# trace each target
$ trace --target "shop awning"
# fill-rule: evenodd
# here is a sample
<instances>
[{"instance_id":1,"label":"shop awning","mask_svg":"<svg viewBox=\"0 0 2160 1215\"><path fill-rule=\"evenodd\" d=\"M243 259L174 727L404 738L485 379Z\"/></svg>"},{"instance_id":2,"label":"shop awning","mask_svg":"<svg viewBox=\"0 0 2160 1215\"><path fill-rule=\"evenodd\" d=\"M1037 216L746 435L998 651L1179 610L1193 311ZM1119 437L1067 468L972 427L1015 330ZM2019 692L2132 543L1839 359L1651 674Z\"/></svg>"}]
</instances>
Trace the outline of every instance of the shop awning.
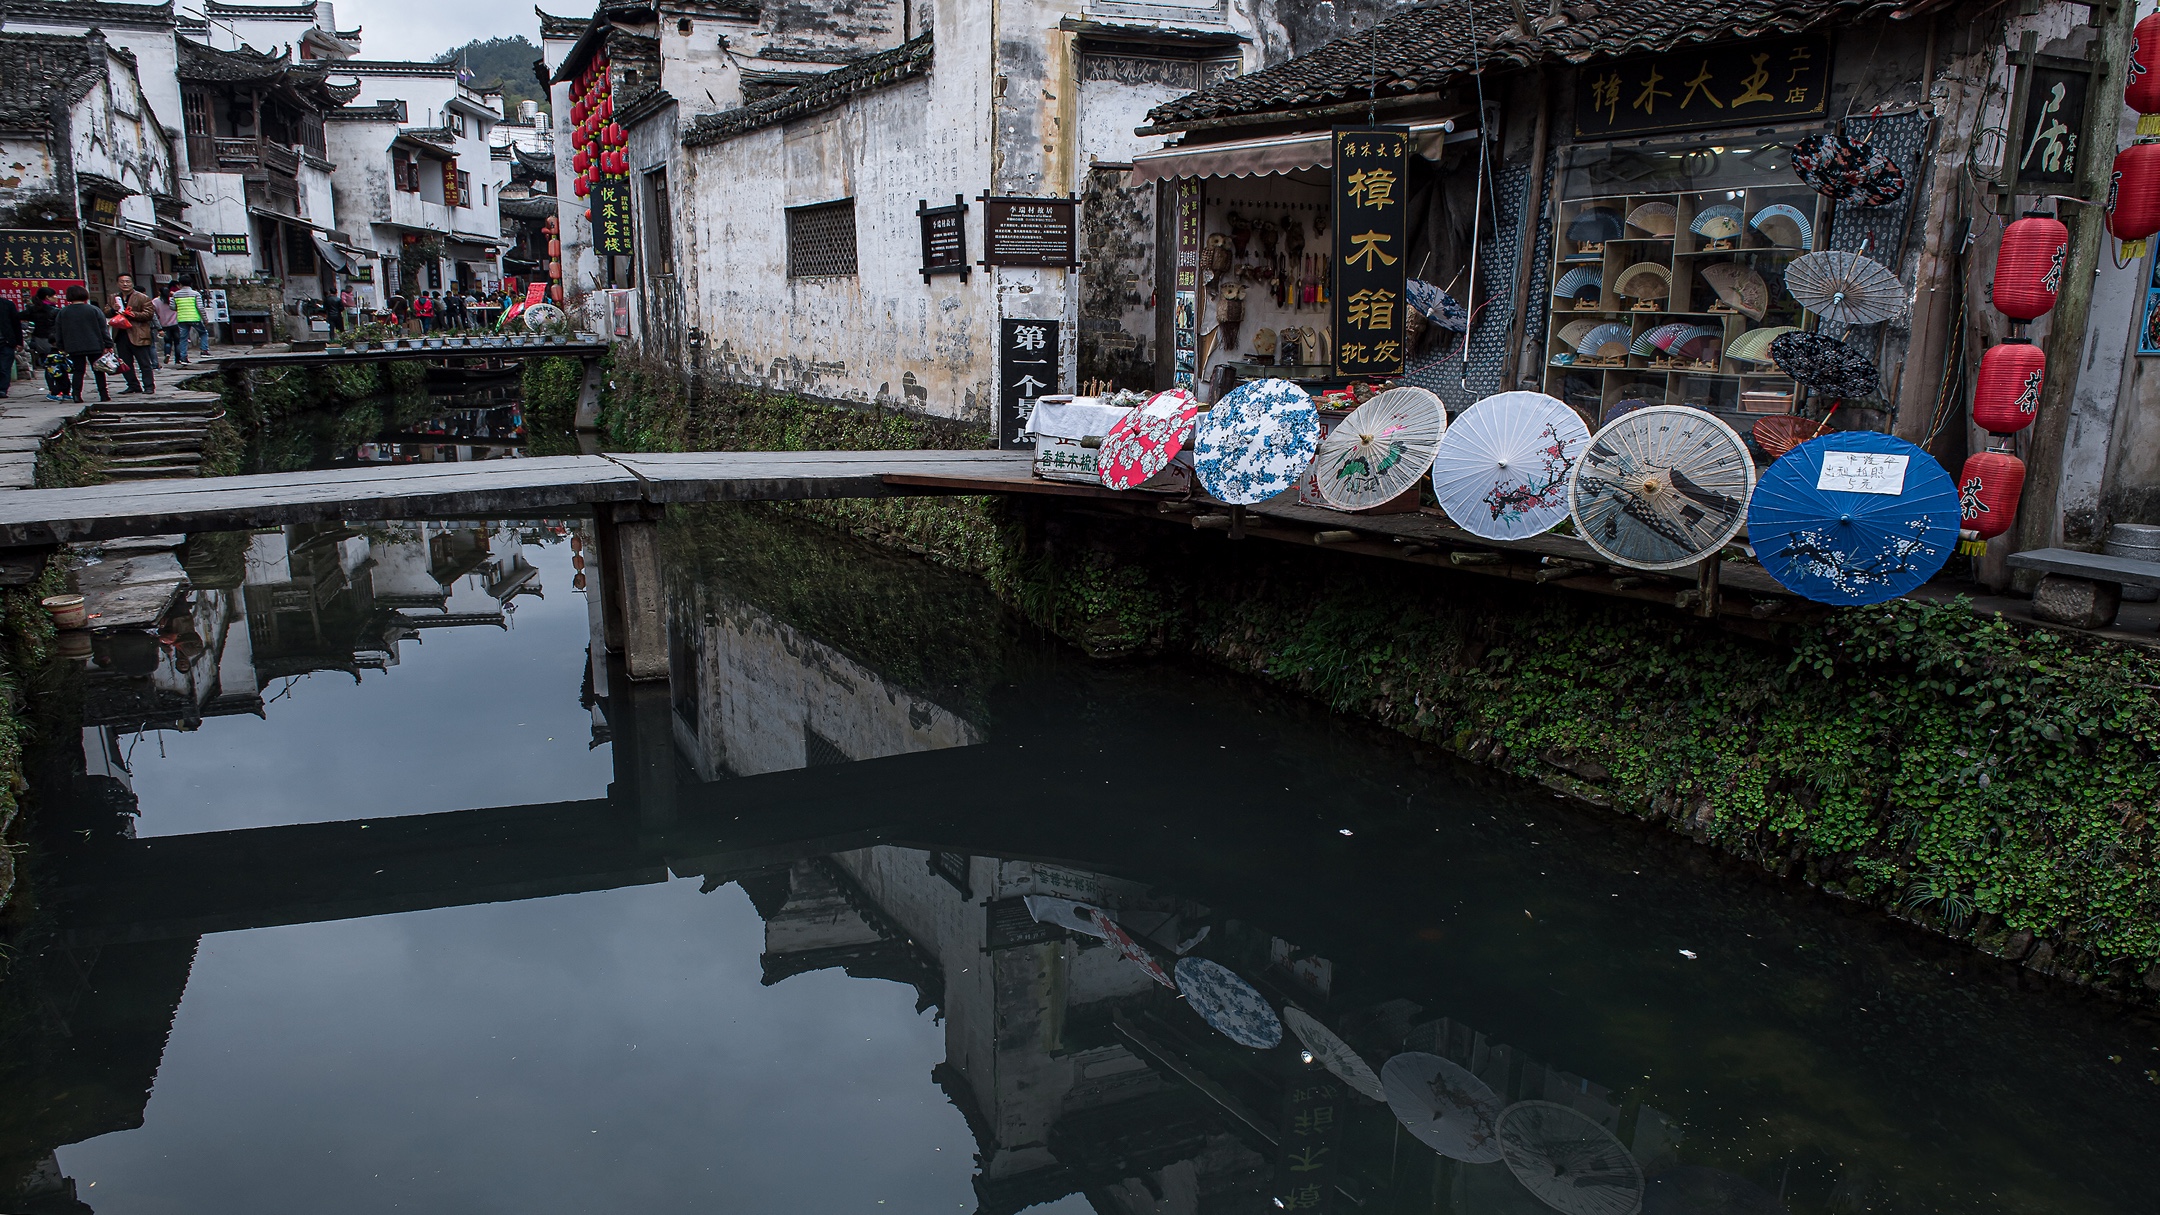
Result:
<instances>
[{"instance_id":1,"label":"shop awning","mask_svg":"<svg viewBox=\"0 0 2160 1215\"><path fill-rule=\"evenodd\" d=\"M320 258L331 266L334 272L349 275L355 273L355 268L347 254L319 233L310 233Z\"/></svg>"},{"instance_id":2,"label":"shop awning","mask_svg":"<svg viewBox=\"0 0 2160 1215\"><path fill-rule=\"evenodd\" d=\"M214 252L214 244L208 236L204 235L191 233L181 239L180 244L185 248L195 250L199 252Z\"/></svg>"},{"instance_id":3,"label":"shop awning","mask_svg":"<svg viewBox=\"0 0 2160 1215\"><path fill-rule=\"evenodd\" d=\"M1186 178L1258 176L1332 167L1332 136L1328 131L1194 146L1178 146L1135 156L1131 184ZM1411 125L1415 153L1428 159L1440 159L1442 146L1454 132L1455 118Z\"/></svg>"}]
</instances>

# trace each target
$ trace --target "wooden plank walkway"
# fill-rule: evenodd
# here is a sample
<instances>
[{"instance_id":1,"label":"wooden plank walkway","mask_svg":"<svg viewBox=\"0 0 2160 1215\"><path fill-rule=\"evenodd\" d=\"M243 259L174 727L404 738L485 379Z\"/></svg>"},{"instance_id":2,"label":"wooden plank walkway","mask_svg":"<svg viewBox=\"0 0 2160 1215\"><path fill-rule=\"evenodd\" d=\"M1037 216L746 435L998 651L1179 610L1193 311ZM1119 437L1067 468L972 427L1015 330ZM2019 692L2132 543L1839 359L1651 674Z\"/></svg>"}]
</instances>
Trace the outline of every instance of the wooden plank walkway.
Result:
<instances>
[{"instance_id":1,"label":"wooden plank walkway","mask_svg":"<svg viewBox=\"0 0 2160 1215\"><path fill-rule=\"evenodd\" d=\"M622 456L575 456L108 484L72 489L26 490L0 495L0 548L35 547L132 535L237 530L295 523L528 514L608 503L674 503L860 497L956 492L948 488L887 483L887 473L954 476L970 473L1026 478L1031 457L1025 452L965 451L885 451L881 452L752 452Z\"/></svg>"}]
</instances>

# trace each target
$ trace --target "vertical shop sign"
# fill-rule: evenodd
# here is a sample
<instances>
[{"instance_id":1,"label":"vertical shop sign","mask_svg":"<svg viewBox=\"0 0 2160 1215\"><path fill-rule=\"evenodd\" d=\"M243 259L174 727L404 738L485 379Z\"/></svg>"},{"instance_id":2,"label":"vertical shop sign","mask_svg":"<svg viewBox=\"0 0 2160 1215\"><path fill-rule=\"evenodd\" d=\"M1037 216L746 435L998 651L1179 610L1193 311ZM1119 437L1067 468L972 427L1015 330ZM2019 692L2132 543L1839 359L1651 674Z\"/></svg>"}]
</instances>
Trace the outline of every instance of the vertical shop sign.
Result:
<instances>
[{"instance_id":1,"label":"vertical shop sign","mask_svg":"<svg viewBox=\"0 0 2160 1215\"><path fill-rule=\"evenodd\" d=\"M1198 378L1197 355L1199 304L1200 257L1202 246L1202 180L1195 178L1181 178L1176 183L1173 200L1176 241L1173 284L1173 312L1172 327L1174 386L1190 390L1196 387Z\"/></svg>"},{"instance_id":2,"label":"vertical shop sign","mask_svg":"<svg viewBox=\"0 0 2160 1215\"><path fill-rule=\"evenodd\" d=\"M1407 274L1406 197L1409 137L1407 127L1335 128L1333 178L1333 292L1330 304L1337 374L1358 377L1401 375L1404 363L1403 300Z\"/></svg>"},{"instance_id":3,"label":"vertical shop sign","mask_svg":"<svg viewBox=\"0 0 2160 1215\"><path fill-rule=\"evenodd\" d=\"M2064 66L2060 60L2037 62L2025 69L2021 130L2016 152L2015 181L2022 185L2071 186L2078 180L2079 137L2084 128L2090 70L2083 63Z\"/></svg>"},{"instance_id":4,"label":"vertical shop sign","mask_svg":"<svg viewBox=\"0 0 2160 1215\"><path fill-rule=\"evenodd\" d=\"M1275 1200L1278 1209L1322 1212L1332 1210L1343 1118L1346 1114L1343 1088L1330 1078L1293 1081L1288 1092L1281 1142L1281 1157L1276 1167Z\"/></svg>"},{"instance_id":5,"label":"vertical shop sign","mask_svg":"<svg viewBox=\"0 0 2160 1215\"><path fill-rule=\"evenodd\" d=\"M1038 397L1056 394L1059 387L1059 321L1008 317L1000 322L999 447L1013 450L1027 446L1022 431Z\"/></svg>"},{"instance_id":6,"label":"vertical shop sign","mask_svg":"<svg viewBox=\"0 0 2160 1215\"><path fill-rule=\"evenodd\" d=\"M630 183L626 174L602 174L590 191L597 252L603 255L629 255L634 253L630 211Z\"/></svg>"}]
</instances>

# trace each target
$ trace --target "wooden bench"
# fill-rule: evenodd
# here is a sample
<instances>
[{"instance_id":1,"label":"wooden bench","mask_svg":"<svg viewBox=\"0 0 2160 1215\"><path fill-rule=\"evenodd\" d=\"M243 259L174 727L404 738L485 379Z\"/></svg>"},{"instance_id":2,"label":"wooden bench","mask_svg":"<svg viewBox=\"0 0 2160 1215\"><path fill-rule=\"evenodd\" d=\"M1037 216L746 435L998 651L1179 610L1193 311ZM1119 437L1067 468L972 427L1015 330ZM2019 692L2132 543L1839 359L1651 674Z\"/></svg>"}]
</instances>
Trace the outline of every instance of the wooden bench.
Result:
<instances>
[{"instance_id":1,"label":"wooden bench","mask_svg":"<svg viewBox=\"0 0 2160 1215\"><path fill-rule=\"evenodd\" d=\"M2101 628L2113 623L2119 608L2122 585L2160 587L2160 562L2055 548L2016 553L2006 559L2011 568L2037 570L2044 574L2032 597L2034 617L2041 620L2083 628Z\"/></svg>"}]
</instances>

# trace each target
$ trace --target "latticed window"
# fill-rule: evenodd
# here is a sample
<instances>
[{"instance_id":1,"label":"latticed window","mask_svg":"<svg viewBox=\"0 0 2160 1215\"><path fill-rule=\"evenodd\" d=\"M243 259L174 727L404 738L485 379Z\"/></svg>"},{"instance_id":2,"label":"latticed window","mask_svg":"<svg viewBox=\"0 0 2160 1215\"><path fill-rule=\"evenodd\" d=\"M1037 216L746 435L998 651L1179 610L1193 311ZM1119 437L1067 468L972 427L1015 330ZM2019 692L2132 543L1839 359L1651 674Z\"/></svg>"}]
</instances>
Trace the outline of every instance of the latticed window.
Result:
<instances>
[{"instance_id":1,"label":"latticed window","mask_svg":"<svg viewBox=\"0 0 2160 1215\"><path fill-rule=\"evenodd\" d=\"M854 199L850 199L786 209L788 262L787 275L792 278L857 275L857 247Z\"/></svg>"}]
</instances>

